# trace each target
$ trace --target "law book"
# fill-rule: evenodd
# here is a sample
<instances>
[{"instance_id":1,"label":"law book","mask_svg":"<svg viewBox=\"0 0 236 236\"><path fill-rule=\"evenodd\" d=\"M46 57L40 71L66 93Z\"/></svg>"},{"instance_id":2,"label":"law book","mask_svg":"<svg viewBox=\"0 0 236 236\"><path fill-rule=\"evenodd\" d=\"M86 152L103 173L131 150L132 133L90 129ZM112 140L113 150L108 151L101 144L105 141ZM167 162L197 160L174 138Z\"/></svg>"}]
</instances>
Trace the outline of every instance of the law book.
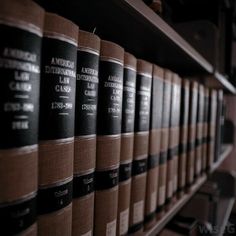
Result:
<instances>
[{"instance_id":1,"label":"law book","mask_svg":"<svg viewBox=\"0 0 236 236\"><path fill-rule=\"evenodd\" d=\"M38 117L40 78L41 46L42 38L42 32L44 17L44 10L35 3L28 0L16 1L18 0L2 0L0 11L0 29L1 33L0 68L1 79L0 94L0 114L1 118L0 127L0 131L1 135L0 140L0 229L1 235L37 235L36 212L36 198L38 175Z\"/></svg>"},{"instance_id":2,"label":"law book","mask_svg":"<svg viewBox=\"0 0 236 236\"><path fill-rule=\"evenodd\" d=\"M73 170L74 148L74 123L75 101L76 71L77 48L78 34L78 27L70 21L60 16L50 13L45 13L42 47L42 66L40 95L39 142L39 172L38 195L38 235L71 235L72 223L72 188Z\"/></svg>"},{"instance_id":3,"label":"law book","mask_svg":"<svg viewBox=\"0 0 236 236\"><path fill-rule=\"evenodd\" d=\"M78 236L79 235L93 235L94 207L94 176L96 157L96 135L97 113L98 89L98 85L99 81L98 77L99 71L100 38L94 34L80 30L78 38L77 61L76 91L75 112L75 132L74 155L74 167L73 190L73 203L72 226L72 235Z\"/></svg>"},{"instance_id":4,"label":"law book","mask_svg":"<svg viewBox=\"0 0 236 236\"><path fill-rule=\"evenodd\" d=\"M180 117L180 125L179 146L179 155L178 176L178 192L180 197L182 196L185 190L186 182L186 172L187 154L188 134L188 126L189 114L190 86L190 81L186 79L182 80L181 94L181 98Z\"/></svg>"},{"instance_id":5,"label":"law book","mask_svg":"<svg viewBox=\"0 0 236 236\"><path fill-rule=\"evenodd\" d=\"M203 157L202 168L202 172L204 172L206 171L207 163L207 149L208 131L208 119L209 101L209 89L205 87L204 90L204 114L203 131Z\"/></svg>"},{"instance_id":6,"label":"law book","mask_svg":"<svg viewBox=\"0 0 236 236\"><path fill-rule=\"evenodd\" d=\"M191 81L190 84L190 93L189 112L188 131L188 142L187 149L186 178L186 185L188 189L193 184L194 178L194 169L195 161L196 135L197 115L197 109L198 89L199 85L196 81Z\"/></svg>"},{"instance_id":7,"label":"law book","mask_svg":"<svg viewBox=\"0 0 236 236\"><path fill-rule=\"evenodd\" d=\"M137 59L131 54L125 51L124 60L124 65L123 88L122 116L121 144L120 160L119 175L119 196L118 200L117 231L117 235L127 235L128 231L129 215L130 197L131 191L131 178L132 164L133 154L134 132L135 104L136 92L136 73Z\"/></svg>"},{"instance_id":8,"label":"law book","mask_svg":"<svg viewBox=\"0 0 236 236\"><path fill-rule=\"evenodd\" d=\"M207 156L207 170L209 170L211 169L214 162L215 154L215 144L216 126L216 122L217 104L217 91L213 89L212 88L209 92L209 103L208 122L208 129Z\"/></svg>"},{"instance_id":9,"label":"law book","mask_svg":"<svg viewBox=\"0 0 236 236\"><path fill-rule=\"evenodd\" d=\"M155 213L157 205L157 200L158 178L158 174L160 154L161 134L162 111L163 95L163 84L164 70L160 67L156 65L153 65L152 83L151 100L150 124L149 139L148 163L147 164L147 182L145 204L145 229L149 229L154 225L156 220Z\"/></svg>"},{"instance_id":10,"label":"law book","mask_svg":"<svg viewBox=\"0 0 236 236\"><path fill-rule=\"evenodd\" d=\"M146 182L147 160L148 152L149 134L150 112L151 91L152 77L152 71L153 67L151 63L140 59L138 59L137 62L136 90L135 120L134 146L133 153L132 174L131 195L130 206L129 229L129 233L135 235L140 234L143 230L144 212L145 204Z\"/></svg>"},{"instance_id":11,"label":"law book","mask_svg":"<svg viewBox=\"0 0 236 236\"><path fill-rule=\"evenodd\" d=\"M122 107L123 85L123 75L124 53L124 49L112 42L101 40L99 71L98 113L97 128L97 148L96 152L95 193L95 205L94 234L97 235L108 235L106 236L116 235L118 202L118 192L119 170L120 154L121 132Z\"/></svg>"},{"instance_id":12,"label":"law book","mask_svg":"<svg viewBox=\"0 0 236 236\"><path fill-rule=\"evenodd\" d=\"M202 143L203 139L203 134L204 108L204 87L203 85L199 85L198 93L197 116L196 138L196 142L195 140L196 145L195 160L194 173L194 177L196 178L201 174L203 158L203 147Z\"/></svg>"},{"instance_id":13,"label":"law book","mask_svg":"<svg viewBox=\"0 0 236 236\"><path fill-rule=\"evenodd\" d=\"M156 211L158 220L160 218L164 210L164 208L166 197L166 189L167 163L167 158L169 142L169 133L170 117L171 95L171 91L172 87L171 83L172 79L172 72L166 69L164 71L164 75L163 96L163 100L162 107L163 105L162 114L161 136L160 153L159 165L158 186L157 207Z\"/></svg>"}]
</instances>

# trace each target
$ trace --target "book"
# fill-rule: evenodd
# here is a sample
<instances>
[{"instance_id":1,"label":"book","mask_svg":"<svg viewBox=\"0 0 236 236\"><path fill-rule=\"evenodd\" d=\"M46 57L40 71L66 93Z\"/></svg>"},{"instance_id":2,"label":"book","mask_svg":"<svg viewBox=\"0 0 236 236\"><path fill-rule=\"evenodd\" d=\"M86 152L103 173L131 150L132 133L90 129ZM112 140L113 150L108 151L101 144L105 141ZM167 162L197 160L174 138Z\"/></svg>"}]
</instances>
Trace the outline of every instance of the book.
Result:
<instances>
[{"instance_id":1,"label":"book","mask_svg":"<svg viewBox=\"0 0 236 236\"><path fill-rule=\"evenodd\" d=\"M188 189L193 184L194 178L194 172L196 144L196 135L197 115L197 106L198 92L199 84L195 81L191 81L190 84L190 93L189 112L188 131L188 140L187 149L186 178L186 185Z\"/></svg>"},{"instance_id":2,"label":"book","mask_svg":"<svg viewBox=\"0 0 236 236\"><path fill-rule=\"evenodd\" d=\"M44 10L32 1L26 0L19 1L15 0L1 0L0 17L1 46L0 55L0 72L1 76L0 97L0 117L1 115L0 130L1 135L0 140L0 233L6 235L36 235L37 231L36 218L36 200L38 173L38 114L40 83L40 71L41 52L42 32L44 17Z\"/></svg>"},{"instance_id":3,"label":"book","mask_svg":"<svg viewBox=\"0 0 236 236\"><path fill-rule=\"evenodd\" d=\"M137 61L135 57L129 53L125 52L124 59L124 66L123 89L122 117L121 145L120 159L119 176L119 197L118 201L117 230L117 235L125 235L128 233L129 213L130 200L131 188L131 177L132 165L133 153L134 131L135 103L136 93L136 67Z\"/></svg>"},{"instance_id":4,"label":"book","mask_svg":"<svg viewBox=\"0 0 236 236\"><path fill-rule=\"evenodd\" d=\"M159 218L163 212L166 198L166 189L167 163L167 159L169 140L169 134L170 116L171 94L171 88L172 72L166 69L164 71L164 76L163 95L162 116L161 137L161 144L160 148L161 150L159 164L158 186L157 209L156 208L157 218Z\"/></svg>"},{"instance_id":5,"label":"book","mask_svg":"<svg viewBox=\"0 0 236 236\"><path fill-rule=\"evenodd\" d=\"M98 85L99 81L98 77L99 69L100 41L99 37L94 34L80 30L78 38L77 65L76 88L75 117L75 133L74 156L74 167L73 190L73 204L72 227L72 235L93 235L94 207L94 176L96 157L96 135L97 113L98 89Z\"/></svg>"},{"instance_id":6,"label":"book","mask_svg":"<svg viewBox=\"0 0 236 236\"><path fill-rule=\"evenodd\" d=\"M73 170L74 148L74 124L75 102L76 71L78 27L70 21L62 17L52 13L46 13L45 17L43 38L42 45L42 65L40 97L39 136L39 172L38 195L38 235L71 235L72 221L72 188Z\"/></svg>"},{"instance_id":7,"label":"book","mask_svg":"<svg viewBox=\"0 0 236 236\"><path fill-rule=\"evenodd\" d=\"M188 130L189 110L190 88L190 84L189 80L185 79L182 80L181 94L181 98L180 117L180 126L179 147L179 154L178 175L178 192L180 196L182 196L184 192L186 184L186 172L187 154L188 134Z\"/></svg>"},{"instance_id":8,"label":"book","mask_svg":"<svg viewBox=\"0 0 236 236\"><path fill-rule=\"evenodd\" d=\"M152 64L144 60L138 59L137 62L136 92L135 119L134 147L133 152L132 174L131 195L130 206L129 229L129 233L140 234L143 230L144 213L145 203L146 178L149 137L150 109L151 95L152 73L153 68Z\"/></svg>"},{"instance_id":9,"label":"book","mask_svg":"<svg viewBox=\"0 0 236 236\"><path fill-rule=\"evenodd\" d=\"M98 94L99 98L98 103L97 138L96 165L95 180L96 178L95 187L95 204L94 235L106 235L108 236L116 234L118 201L118 186L120 154L121 132L122 107L123 85L123 75L124 53L124 49L118 45L109 41L101 40L99 71L99 90Z\"/></svg>"},{"instance_id":10,"label":"book","mask_svg":"<svg viewBox=\"0 0 236 236\"><path fill-rule=\"evenodd\" d=\"M145 229L151 228L155 223L156 217L155 213L157 205L157 200L158 178L158 174L160 153L161 135L162 114L163 92L163 84L164 70L160 67L156 65L153 65L152 83L151 100L150 124L149 139L148 163L147 164L147 182L145 204Z\"/></svg>"}]
</instances>

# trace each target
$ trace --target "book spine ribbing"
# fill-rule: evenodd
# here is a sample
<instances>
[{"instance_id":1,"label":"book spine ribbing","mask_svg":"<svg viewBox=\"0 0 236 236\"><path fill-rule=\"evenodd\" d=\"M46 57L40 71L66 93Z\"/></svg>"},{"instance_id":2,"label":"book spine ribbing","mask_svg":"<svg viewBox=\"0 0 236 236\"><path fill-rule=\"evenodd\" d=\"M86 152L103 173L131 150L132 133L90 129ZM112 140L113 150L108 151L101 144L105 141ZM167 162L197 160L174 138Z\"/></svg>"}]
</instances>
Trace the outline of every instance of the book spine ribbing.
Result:
<instances>
[{"instance_id":1,"label":"book spine ribbing","mask_svg":"<svg viewBox=\"0 0 236 236\"><path fill-rule=\"evenodd\" d=\"M40 71L42 31L44 16L44 11L34 2L27 0L18 1L16 0L1 0L0 19L1 42L0 47L0 72L1 76L0 97L0 114L1 118L0 127L0 217L0 234L9 235L21 234L33 235L37 235L36 216L36 198L38 175L38 116L40 81Z\"/></svg>"},{"instance_id":2,"label":"book spine ribbing","mask_svg":"<svg viewBox=\"0 0 236 236\"><path fill-rule=\"evenodd\" d=\"M98 91L98 86L99 80L98 78L99 70L100 41L99 37L91 33L80 30L78 38L77 63L76 89L75 116L75 133L74 156L74 167L73 190L73 204L72 227L72 235L93 235L94 207L94 176L96 156L96 135L97 113Z\"/></svg>"},{"instance_id":3,"label":"book spine ribbing","mask_svg":"<svg viewBox=\"0 0 236 236\"><path fill-rule=\"evenodd\" d=\"M147 163L148 150L149 134L150 112L151 91L152 75L152 64L143 60L138 60L137 63L136 91L135 123L134 145L132 169L132 176L131 195L130 206L129 229L129 233L138 233L143 231L144 212L145 202L146 179Z\"/></svg>"},{"instance_id":4,"label":"book spine ribbing","mask_svg":"<svg viewBox=\"0 0 236 236\"><path fill-rule=\"evenodd\" d=\"M124 52L123 48L111 42L102 40L101 43L99 69L99 87L97 135L96 167L95 178L96 179L95 186L95 220L94 235L116 235L118 200L118 186L119 170L120 152L121 130L122 108L123 84L123 74Z\"/></svg>"},{"instance_id":5,"label":"book spine ribbing","mask_svg":"<svg viewBox=\"0 0 236 236\"><path fill-rule=\"evenodd\" d=\"M46 13L44 25L44 34L42 44L42 62L40 108L39 135L39 179L38 202L38 235L70 235L72 226L72 187L73 169L74 147L74 123L75 101L76 70L78 27L68 20L55 14L50 13Z\"/></svg>"}]
</instances>

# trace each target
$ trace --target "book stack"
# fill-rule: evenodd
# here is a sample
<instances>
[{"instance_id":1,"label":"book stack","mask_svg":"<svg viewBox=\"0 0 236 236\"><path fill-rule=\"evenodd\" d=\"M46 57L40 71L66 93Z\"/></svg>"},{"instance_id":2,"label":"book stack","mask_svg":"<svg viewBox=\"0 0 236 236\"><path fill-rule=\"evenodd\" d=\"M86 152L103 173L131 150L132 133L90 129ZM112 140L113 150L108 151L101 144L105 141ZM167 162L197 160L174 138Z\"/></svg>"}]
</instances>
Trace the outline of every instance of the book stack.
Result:
<instances>
[{"instance_id":1,"label":"book stack","mask_svg":"<svg viewBox=\"0 0 236 236\"><path fill-rule=\"evenodd\" d=\"M222 118L223 92L206 88L200 83L182 78L174 72L142 59L137 59L118 44L100 38L95 34L81 30L72 22L56 14L46 12L31 0L3 0L0 12L0 29L2 37L0 56L0 72L2 79L0 98L0 113L2 120L0 124L0 217L0 231L5 235L66 235L107 235L107 236L132 234L139 235L154 226L157 220L175 204L176 199L181 197L205 171L210 169L219 156L222 131L218 128ZM14 39L16 33L18 38Z\"/></svg>"}]
</instances>

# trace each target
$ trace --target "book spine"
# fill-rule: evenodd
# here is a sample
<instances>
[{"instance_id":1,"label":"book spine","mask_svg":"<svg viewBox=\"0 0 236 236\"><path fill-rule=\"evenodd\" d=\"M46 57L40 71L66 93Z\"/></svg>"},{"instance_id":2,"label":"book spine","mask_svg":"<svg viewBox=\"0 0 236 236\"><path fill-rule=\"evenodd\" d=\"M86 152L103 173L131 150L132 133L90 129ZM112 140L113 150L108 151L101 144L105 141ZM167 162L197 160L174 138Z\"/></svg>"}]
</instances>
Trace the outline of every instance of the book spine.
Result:
<instances>
[{"instance_id":1,"label":"book spine","mask_svg":"<svg viewBox=\"0 0 236 236\"><path fill-rule=\"evenodd\" d=\"M95 187L96 192L95 197L95 220L94 235L106 235L108 236L116 234L118 202L118 186L119 170L120 152L121 130L122 108L123 84L123 74L124 52L123 48L114 43L102 40L101 43L99 70L99 88L97 132L96 170L95 177L96 180Z\"/></svg>"},{"instance_id":2,"label":"book spine","mask_svg":"<svg viewBox=\"0 0 236 236\"><path fill-rule=\"evenodd\" d=\"M75 115L75 133L74 156L74 167L73 190L73 204L72 227L72 235L93 235L94 207L94 176L96 156L96 134L97 112L98 88L99 79L98 78L100 47L100 41L99 37L91 33L80 30L78 38L77 63L76 90Z\"/></svg>"},{"instance_id":3,"label":"book spine","mask_svg":"<svg viewBox=\"0 0 236 236\"><path fill-rule=\"evenodd\" d=\"M42 62L40 108L39 133L39 174L38 207L38 235L71 235L72 221L72 189L74 146L74 122L75 100L76 70L78 27L71 22L55 14L49 13L45 13L44 32L42 44Z\"/></svg>"},{"instance_id":4,"label":"book spine","mask_svg":"<svg viewBox=\"0 0 236 236\"><path fill-rule=\"evenodd\" d=\"M180 136L179 147L179 158L178 179L178 187L179 195L181 196L184 192L186 184L186 172L187 154L188 134L188 130L189 110L190 88L190 82L185 79L182 81L181 96L180 119Z\"/></svg>"},{"instance_id":5,"label":"book spine","mask_svg":"<svg viewBox=\"0 0 236 236\"><path fill-rule=\"evenodd\" d=\"M215 153L215 144L216 126L216 121L217 103L217 91L212 89L209 93L209 104L208 123L208 145L207 166L208 171L211 168L214 161Z\"/></svg>"},{"instance_id":6,"label":"book spine","mask_svg":"<svg viewBox=\"0 0 236 236\"><path fill-rule=\"evenodd\" d=\"M203 157L203 145L202 147L203 141L203 133L204 107L204 89L203 85L199 85L198 96L197 115L197 120L196 139L196 144L195 163L195 168L194 173L196 179L199 175L200 175L202 167Z\"/></svg>"},{"instance_id":7,"label":"book spine","mask_svg":"<svg viewBox=\"0 0 236 236\"><path fill-rule=\"evenodd\" d=\"M161 150L159 164L158 190L157 205L156 213L158 214L157 216L159 219L159 215L163 212L166 198L166 187L167 181L166 183L167 169L167 159L169 140L169 134L170 116L171 94L171 87L172 73L168 70L164 70L164 75L163 96L163 103L162 116L161 137L161 144L160 148Z\"/></svg>"},{"instance_id":8,"label":"book spine","mask_svg":"<svg viewBox=\"0 0 236 236\"><path fill-rule=\"evenodd\" d=\"M118 209L118 213L117 220L118 218L117 231L117 235L127 235L128 231L129 213L130 200L131 188L131 176L133 153L134 131L135 103L136 91L136 67L137 61L135 57L125 51L124 62L123 92L122 118L121 148L120 158L119 177L119 192Z\"/></svg>"},{"instance_id":9,"label":"book spine","mask_svg":"<svg viewBox=\"0 0 236 236\"><path fill-rule=\"evenodd\" d=\"M155 223L156 217L155 213L157 205L157 200L158 178L158 174L160 153L161 133L162 104L163 100L163 84L164 70L156 65L153 65L152 89L151 98L150 126L149 141L148 163L147 166L147 180L145 210L145 229L151 228Z\"/></svg>"},{"instance_id":10,"label":"book spine","mask_svg":"<svg viewBox=\"0 0 236 236\"><path fill-rule=\"evenodd\" d=\"M190 86L190 94L189 113L188 132L188 143L187 152L188 150L187 157L187 162L186 177L186 181L187 187L189 187L193 184L194 178L194 172L195 154L195 150L196 146L195 142L196 138L196 126L197 118L196 120L197 114L197 108L198 88L198 83L196 82L191 81Z\"/></svg>"},{"instance_id":11,"label":"book spine","mask_svg":"<svg viewBox=\"0 0 236 236\"><path fill-rule=\"evenodd\" d=\"M147 162L148 150L149 134L150 112L151 91L152 75L152 64L149 63L143 60L138 60L137 63L136 91L135 123L134 146L133 160L132 167L132 176L131 195L130 206L129 229L129 233L134 233L136 234L143 231L144 212L145 202L146 180Z\"/></svg>"},{"instance_id":12,"label":"book spine","mask_svg":"<svg viewBox=\"0 0 236 236\"><path fill-rule=\"evenodd\" d=\"M16 235L20 234L37 235L36 216L36 198L38 175L38 114L40 82L40 71L42 31L44 16L44 10L35 3L27 0L18 1L14 0L1 0L0 17L1 45L0 56L0 72L1 76L0 97L0 114L1 118L0 127L0 233L4 235Z\"/></svg>"}]
</instances>

